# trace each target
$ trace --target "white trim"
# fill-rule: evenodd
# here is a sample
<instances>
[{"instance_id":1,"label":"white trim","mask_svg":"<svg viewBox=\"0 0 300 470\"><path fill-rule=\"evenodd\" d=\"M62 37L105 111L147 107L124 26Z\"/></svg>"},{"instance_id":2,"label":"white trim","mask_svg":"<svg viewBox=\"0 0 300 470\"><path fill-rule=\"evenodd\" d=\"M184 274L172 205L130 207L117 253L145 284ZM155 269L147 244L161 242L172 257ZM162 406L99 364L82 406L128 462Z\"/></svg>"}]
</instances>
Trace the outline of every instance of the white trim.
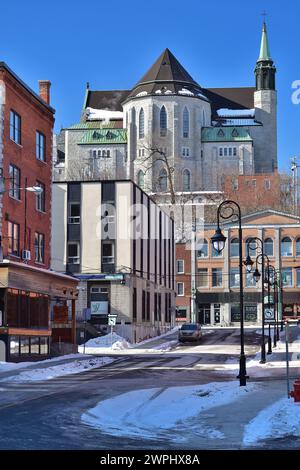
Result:
<instances>
[{"instance_id":1,"label":"white trim","mask_svg":"<svg viewBox=\"0 0 300 470\"><path fill-rule=\"evenodd\" d=\"M176 268L177 274L184 274L185 272L185 261L182 259L177 259L176 262ZM181 262L183 263L183 269L182 271L178 271L178 263Z\"/></svg>"},{"instance_id":2,"label":"white trim","mask_svg":"<svg viewBox=\"0 0 300 470\"><path fill-rule=\"evenodd\" d=\"M180 282L182 281L176 283L176 285L177 289L176 287L176 292L178 297L184 297L185 287L184 282ZM180 283L183 287L182 292L184 293L180 294L178 292L178 286Z\"/></svg>"}]
</instances>

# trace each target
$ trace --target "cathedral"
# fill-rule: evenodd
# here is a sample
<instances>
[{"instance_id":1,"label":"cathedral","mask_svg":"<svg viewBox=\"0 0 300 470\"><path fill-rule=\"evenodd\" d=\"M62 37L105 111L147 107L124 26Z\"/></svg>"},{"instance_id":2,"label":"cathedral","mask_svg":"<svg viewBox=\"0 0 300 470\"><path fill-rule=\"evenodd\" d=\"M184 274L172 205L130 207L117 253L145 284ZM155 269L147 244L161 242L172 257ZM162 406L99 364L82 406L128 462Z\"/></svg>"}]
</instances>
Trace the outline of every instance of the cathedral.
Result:
<instances>
[{"instance_id":1,"label":"cathedral","mask_svg":"<svg viewBox=\"0 0 300 470\"><path fill-rule=\"evenodd\" d=\"M169 49L165 49L156 61L131 90L94 91L87 85L80 122L61 130L55 142L54 180L117 179L132 179L148 193L157 195L220 192L226 175L248 175L277 172L277 96L275 82L276 69L270 54L266 26L264 22L259 53L255 69L255 87L227 88L203 88L185 69Z\"/></svg>"}]
</instances>

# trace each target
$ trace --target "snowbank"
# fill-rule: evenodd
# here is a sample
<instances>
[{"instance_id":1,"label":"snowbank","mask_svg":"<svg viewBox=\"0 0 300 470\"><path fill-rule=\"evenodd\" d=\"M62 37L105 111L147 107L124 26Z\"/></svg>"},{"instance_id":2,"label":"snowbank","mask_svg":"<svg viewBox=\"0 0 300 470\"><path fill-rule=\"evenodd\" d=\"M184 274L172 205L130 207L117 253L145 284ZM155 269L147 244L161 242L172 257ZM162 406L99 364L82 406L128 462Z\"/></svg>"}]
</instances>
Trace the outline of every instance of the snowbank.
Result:
<instances>
[{"instance_id":1,"label":"snowbank","mask_svg":"<svg viewBox=\"0 0 300 470\"><path fill-rule=\"evenodd\" d=\"M43 368L33 369L26 371L20 373L11 377L0 380L1 383L3 381L8 382L26 382L46 380L53 379L53 378L67 375L80 373L90 369L96 368L105 365L114 361L114 359L105 357L106 358L101 358L97 357L93 358L79 360L75 360L71 362L66 363Z\"/></svg>"},{"instance_id":2,"label":"snowbank","mask_svg":"<svg viewBox=\"0 0 300 470\"><path fill-rule=\"evenodd\" d=\"M79 346L78 351L80 352L84 352L88 354L95 354L103 352L103 349L118 350L127 350L133 346L129 343L122 337L113 332L101 337L94 338L90 340L85 343L85 349L83 345Z\"/></svg>"},{"instance_id":3,"label":"snowbank","mask_svg":"<svg viewBox=\"0 0 300 470\"><path fill-rule=\"evenodd\" d=\"M280 438L290 436L300 437L300 403L294 403L293 399L283 398L260 412L245 428L243 441L244 445L252 445L262 440Z\"/></svg>"},{"instance_id":4,"label":"snowbank","mask_svg":"<svg viewBox=\"0 0 300 470\"><path fill-rule=\"evenodd\" d=\"M203 385L165 388L155 388L132 391L100 402L93 408L82 414L82 421L87 425L100 429L104 433L116 436L136 437L141 435L147 439L169 439L173 441L182 442L188 441L190 432L194 430L197 434L212 438L224 438L223 434L217 429L209 428L205 423L205 419L201 419L201 413L214 407L227 404L246 396L256 388L256 384L250 384L246 387L239 387L236 381L223 383L217 382Z\"/></svg>"}]
</instances>

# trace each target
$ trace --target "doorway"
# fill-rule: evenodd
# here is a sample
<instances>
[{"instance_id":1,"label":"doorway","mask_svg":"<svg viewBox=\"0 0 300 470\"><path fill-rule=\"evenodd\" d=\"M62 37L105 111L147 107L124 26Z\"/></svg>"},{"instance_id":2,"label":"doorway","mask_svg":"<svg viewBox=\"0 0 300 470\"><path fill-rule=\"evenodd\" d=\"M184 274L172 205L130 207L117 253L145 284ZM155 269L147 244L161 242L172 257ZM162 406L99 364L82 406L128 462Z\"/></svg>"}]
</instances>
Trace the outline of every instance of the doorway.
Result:
<instances>
[{"instance_id":1,"label":"doorway","mask_svg":"<svg viewBox=\"0 0 300 470\"><path fill-rule=\"evenodd\" d=\"M199 323L202 324L210 324L211 322L211 313L210 304L200 304L198 309L198 313Z\"/></svg>"},{"instance_id":2,"label":"doorway","mask_svg":"<svg viewBox=\"0 0 300 470\"><path fill-rule=\"evenodd\" d=\"M6 345L3 340L0 340L0 362L6 362Z\"/></svg>"}]
</instances>

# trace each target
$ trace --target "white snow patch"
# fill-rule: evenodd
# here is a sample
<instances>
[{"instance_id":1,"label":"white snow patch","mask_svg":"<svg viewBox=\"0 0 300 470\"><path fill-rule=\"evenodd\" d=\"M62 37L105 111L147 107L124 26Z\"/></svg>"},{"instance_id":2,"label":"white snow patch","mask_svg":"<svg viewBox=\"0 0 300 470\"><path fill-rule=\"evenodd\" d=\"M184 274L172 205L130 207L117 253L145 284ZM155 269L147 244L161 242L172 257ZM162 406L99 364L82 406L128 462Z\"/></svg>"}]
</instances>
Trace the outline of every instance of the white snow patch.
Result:
<instances>
[{"instance_id":1,"label":"white snow patch","mask_svg":"<svg viewBox=\"0 0 300 470\"><path fill-rule=\"evenodd\" d=\"M108 121L116 119L123 119L123 112L119 111L114 111L103 109L96 109L88 107L86 109L88 116L88 120L101 120Z\"/></svg>"},{"instance_id":2,"label":"white snow patch","mask_svg":"<svg viewBox=\"0 0 300 470\"><path fill-rule=\"evenodd\" d=\"M91 369L103 366L114 361L114 359L105 357L103 358L98 357L96 358L92 358L79 360L75 360L71 362L43 368L30 370L22 372L17 375L1 380L7 382L27 382L44 380L48 380L56 377L63 376L71 374L76 374Z\"/></svg>"},{"instance_id":3,"label":"white snow patch","mask_svg":"<svg viewBox=\"0 0 300 470\"><path fill-rule=\"evenodd\" d=\"M201 421L201 413L211 408L230 403L242 397L246 397L247 393L255 390L256 384L250 384L246 387L239 387L235 382L222 382L210 383L205 385L163 388L155 388L132 391L100 402L93 408L82 414L82 420L85 424L99 429L108 435L133 437L142 436L147 439L169 439L182 442L188 441L190 432L213 438L224 438L220 430L210 428L206 425L205 420Z\"/></svg>"},{"instance_id":4,"label":"white snow patch","mask_svg":"<svg viewBox=\"0 0 300 470\"><path fill-rule=\"evenodd\" d=\"M79 352L84 352L88 354L92 354L103 353L102 349L119 350L127 350L133 346L125 340L125 339L114 332L103 336L91 339L85 343L85 349L83 344L77 348Z\"/></svg>"},{"instance_id":5,"label":"white snow patch","mask_svg":"<svg viewBox=\"0 0 300 470\"><path fill-rule=\"evenodd\" d=\"M163 92L159 89L155 91L156 94L160 94Z\"/></svg>"},{"instance_id":6,"label":"white snow patch","mask_svg":"<svg viewBox=\"0 0 300 470\"><path fill-rule=\"evenodd\" d=\"M194 93L189 90L185 88L183 88L177 92L180 93L178 94L185 95L194 96Z\"/></svg>"},{"instance_id":7,"label":"white snow patch","mask_svg":"<svg viewBox=\"0 0 300 470\"><path fill-rule=\"evenodd\" d=\"M222 108L216 111L219 117L243 117L245 116L250 117L254 117L255 115L255 109L244 109L238 110L234 109Z\"/></svg>"},{"instance_id":8,"label":"white snow patch","mask_svg":"<svg viewBox=\"0 0 300 470\"><path fill-rule=\"evenodd\" d=\"M245 428L243 441L244 445L252 445L259 441L271 438L282 438L288 436L300 437L300 403L296 403L291 399L283 398L261 411Z\"/></svg>"},{"instance_id":9,"label":"white snow patch","mask_svg":"<svg viewBox=\"0 0 300 470\"><path fill-rule=\"evenodd\" d=\"M139 93L135 96L137 97L139 97L146 96L148 93L146 91L143 91Z\"/></svg>"}]
</instances>

